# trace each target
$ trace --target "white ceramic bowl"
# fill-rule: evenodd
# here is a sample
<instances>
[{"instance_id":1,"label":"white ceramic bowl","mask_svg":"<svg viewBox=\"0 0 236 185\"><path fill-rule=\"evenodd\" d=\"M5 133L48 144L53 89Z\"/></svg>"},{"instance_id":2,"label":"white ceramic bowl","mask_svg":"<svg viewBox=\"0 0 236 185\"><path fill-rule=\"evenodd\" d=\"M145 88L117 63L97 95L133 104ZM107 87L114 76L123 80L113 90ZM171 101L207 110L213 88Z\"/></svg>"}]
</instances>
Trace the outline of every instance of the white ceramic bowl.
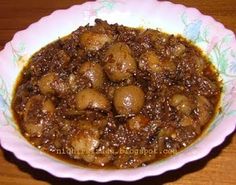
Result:
<instances>
[{"instance_id":1,"label":"white ceramic bowl","mask_svg":"<svg viewBox=\"0 0 236 185\"><path fill-rule=\"evenodd\" d=\"M131 181L140 179L147 176L159 175L169 170L176 169L191 161L201 158L208 154L212 148L222 143L227 135L228 135L234 130L236 123L236 86L236 44L235 37L233 32L224 28L222 24L217 22L211 17L203 15L197 10L193 8L187 8L181 5L176 5L169 2L159 2L155 0L147 0L143 1L131 0L127 1L123 0L102 0L95 2L91 2L74 6L66 10L59 10L31 25L25 30L16 33L14 37L5 47L0 53L0 134L1 144L5 149L14 153L16 157L27 162L32 166L36 168L43 169L58 177L67 177L82 181L91 180L103 182L107 181L116 180ZM12 119L10 108L13 86L16 79L23 66L26 64L28 58L42 47L58 38L69 34L79 26L89 24L93 24L95 18L100 18L106 20L110 23L117 23L134 27L159 28L163 31L175 34L181 34L193 41L209 56L219 71L224 83L222 102L222 112L216 118L206 131L204 135L188 148L174 156L141 168L120 170L109 170L89 169L76 166L60 161L40 151L29 144L21 135Z\"/></svg>"}]
</instances>

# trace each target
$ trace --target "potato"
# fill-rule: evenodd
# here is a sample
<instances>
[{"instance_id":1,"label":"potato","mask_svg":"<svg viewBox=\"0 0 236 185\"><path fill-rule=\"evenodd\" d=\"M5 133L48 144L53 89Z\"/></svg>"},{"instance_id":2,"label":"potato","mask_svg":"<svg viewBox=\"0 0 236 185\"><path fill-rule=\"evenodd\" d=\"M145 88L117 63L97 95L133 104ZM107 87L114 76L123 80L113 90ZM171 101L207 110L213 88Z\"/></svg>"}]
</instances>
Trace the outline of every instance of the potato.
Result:
<instances>
[{"instance_id":1,"label":"potato","mask_svg":"<svg viewBox=\"0 0 236 185\"><path fill-rule=\"evenodd\" d=\"M149 120L149 119L145 117L146 116L140 114L140 115L135 116L129 119L127 122L128 125L131 130L139 130L143 127L144 127L148 124Z\"/></svg>"},{"instance_id":2,"label":"potato","mask_svg":"<svg viewBox=\"0 0 236 185\"><path fill-rule=\"evenodd\" d=\"M45 124L48 120L49 117L55 112L55 108L53 103L50 99L46 99L44 96L38 95L34 95L36 96L33 96L28 100L24 109L23 119L24 121L24 128L31 138L32 137L40 137L42 134Z\"/></svg>"},{"instance_id":3,"label":"potato","mask_svg":"<svg viewBox=\"0 0 236 185\"><path fill-rule=\"evenodd\" d=\"M139 62L139 68L142 70L151 72L156 73L160 73L166 71L171 71L175 70L175 66L173 62L167 61L161 61L154 51L147 51L146 53L142 54L141 58Z\"/></svg>"},{"instance_id":4,"label":"potato","mask_svg":"<svg viewBox=\"0 0 236 185\"><path fill-rule=\"evenodd\" d=\"M71 145L74 150L73 154L72 152L73 157L77 159L81 159L81 158L87 162L93 162L95 159L95 150L99 145L99 134L98 130L93 127L91 123L90 124L89 122L84 124L88 125L84 128L81 128L72 138L70 142L71 142Z\"/></svg>"},{"instance_id":5,"label":"potato","mask_svg":"<svg viewBox=\"0 0 236 185\"><path fill-rule=\"evenodd\" d=\"M92 82L93 88L99 88L103 85L104 81L104 75L102 67L98 64L93 62L86 62L82 64L80 69L79 72L86 77Z\"/></svg>"},{"instance_id":6,"label":"potato","mask_svg":"<svg viewBox=\"0 0 236 185\"><path fill-rule=\"evenodd\" d=\"M140 87L132 85L128 86L127 86L119 88L115 91L114 98L113 102L116 110L118 114L124 115L135 114L139 112L143 106L144 105L145 97L144 93Z\"/></svg>"},{"instance_id":7,"label":"potato","mask_svg":"<svg viewBox=\"0 0 236 185\"><path fill-rule=\"evenodd\" d=\"M78 110L93 109L97 109L106 110L110 109L110 104L108 100L103 94L96 90L95 89L87 88L88 89L81 90L76 96L76 106Z\"/></svg>"},{"instance_id":8,"label":"potato","mask_svg":"<svg viewBox=\"0 0 236 185\"><path fill-rule=\"evenodd\" d=\"M208 100L204 96L200 96L198 97L197 98L197 111L196 111L198 116L198 120L201 126L204 126L209 120L211 116L211 113L213 109L212 106Z\"/></svg>"},{"instance_id":9,"label":"potato","mask_svg":"<svg viewBox=\"0 0 236 185\"><path fill-rule=\"evenodd\" d=\"M190 114L192 111L194 107L193 106L189 99L185 96L180 94L177 94L173 96L172 97L170 100L170 105L174 107L176 107L177 110L182 113L186 115L190 115Z\"/></svg>"},{"instance_id":10,"label":"potato","mask_svg":"<svg viewBox=\"0 0 236 185\"><path fill-rule=\"evenodd\" d=\"M42 77L41 78L38 82L38 85L41 92L42 93L46 95L47 94L51 94L55 92L54 87L53 89L53 84L57 78L57 77L56 73L50 72L52 73L48 73L46 74Z\"/></svg>"},{"instance_id":11,"label":"potato","mask_svg":"<svg viewBox=\"0 0 236 185\"><path fill-rule=\"evenodd\" d=\"M104 69L106 73L110 80L116 82L120 81L125 80L131 77L136 70L137 69L137 65L135 60L134 59L131 54L131 51L128 45L124 43L120 42L118 43L116 43L111 46L106 53L106 56L108 59L104 67Z\"/></svg>"},{"instance_id":12,"label":"potato","mask_svg":"<svg viewBox=\"0 0 236 185\"><path fill-rule=\"evenodd\" d=\"M81 34L80 39L81 45L85 50L92 51L97 51L103 47L104 45L105 44L111 42L111 38L106 34L101 33L97 33L90 31L85 31L85 32Z\"/></svg>"}]
</instances>

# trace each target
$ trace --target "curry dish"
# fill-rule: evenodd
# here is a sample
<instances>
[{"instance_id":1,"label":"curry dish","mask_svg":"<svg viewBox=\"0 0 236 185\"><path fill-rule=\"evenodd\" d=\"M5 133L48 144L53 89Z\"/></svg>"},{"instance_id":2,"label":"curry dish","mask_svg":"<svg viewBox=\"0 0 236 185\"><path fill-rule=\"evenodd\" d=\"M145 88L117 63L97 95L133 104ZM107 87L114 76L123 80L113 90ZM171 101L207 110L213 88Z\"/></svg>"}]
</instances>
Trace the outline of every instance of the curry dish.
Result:
<instances>
[{"instance_id":1,"label":"curry dish","mask_svg":"<svg viewBox=\"0 0 236 185\"><path fill-rule=\"evenodd\" d=\"M27 140L39 149L59 158L80 165L91 167L136 168L167 157L185 148L195 141L209 124L217 111L221 93L221 84L217 71L209 61L195 45L182 37L163 33L158 30L131 28L116 24L110 24L96 18L94 26L82 26L69 35L48 45L33 55L19 77L15 89L12 104L12 109L16 120L22 133Z\"/></svg>"}]
</instances>

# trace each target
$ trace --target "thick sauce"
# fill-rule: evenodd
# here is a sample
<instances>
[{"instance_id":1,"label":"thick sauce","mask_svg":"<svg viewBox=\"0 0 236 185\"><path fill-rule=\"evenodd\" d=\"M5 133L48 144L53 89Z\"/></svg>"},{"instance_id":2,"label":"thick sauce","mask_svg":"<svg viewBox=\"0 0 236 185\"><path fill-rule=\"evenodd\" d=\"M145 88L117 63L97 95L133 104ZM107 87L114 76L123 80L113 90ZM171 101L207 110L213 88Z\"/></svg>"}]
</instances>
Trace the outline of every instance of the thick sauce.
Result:
<instances>
[{"instance_id":1,"label":"thick sauce","mask_svg":"<svg viewBox=\"0 0 236 185\"><path fill-rule=\"evenodd\" d=\"M32 56L28 64L23 70L16 85L12 107L17 122L22 133L28 141L41 150L65 160L81 165L93 167L134 168L148 164L174 154L188 146L198 138L214 116L220 99L221 91L221 84L218 78L218 73L209 61L196 46L180 36L169 35L156 30L149 29L145 30L130 28L116 24L110 26L107 22L97 19L95 26L80 27L71 34L48 45Z\"/></svg>"}]
</instances>

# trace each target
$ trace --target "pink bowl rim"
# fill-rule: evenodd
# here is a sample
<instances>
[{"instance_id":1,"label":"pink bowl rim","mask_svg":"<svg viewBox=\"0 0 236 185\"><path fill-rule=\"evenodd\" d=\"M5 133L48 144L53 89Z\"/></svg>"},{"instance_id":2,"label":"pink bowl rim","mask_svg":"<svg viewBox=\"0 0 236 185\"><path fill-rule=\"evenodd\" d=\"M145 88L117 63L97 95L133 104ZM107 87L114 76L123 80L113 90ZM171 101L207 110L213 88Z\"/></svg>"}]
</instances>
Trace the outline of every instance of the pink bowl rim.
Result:
<instances>
[{"instance_id":1,"label":"pink bowl rim","mask_svg":"<svg viewBox=\"0 0 236 185\"><path fill-rule=\"evenodd\" d=\"M43 164L39 161L33 159L23 154L19 151L15 150L14 145L10 144L4 136L0 134L1 143L2 147L7 150L13 152L16 157L21 160L25 161L33 167L35 168L42 169L58 177L69 178L81 181L86 181L91 180L99 182L106 182L114 180L129 181L133 181L141 179L145 177L160 175L161 174L168 171L177 169L188 163L192 161L197 160L205 156L215 147L221 144L229 134L231 134L235 129L236 121L232 120L234 124L227 125L221 135L216 139L209 142L207 147L203 150L203 149L191 157L183 158L182 157L182 161L178 161L171 166L167 165L162 166L157 169L155 163L150 165L151 166L134 169L118 170L112 170L112 173L106 173L109 171L92 170L92 173L89 173L89 177L86 173L87 169L82 174L82 176L78 176L75 169L72 174L64 171L64 170L60 171L56 169L51 168L49 164ZM200 11L195 8L187 8L186 6L165 1L166 2L157 2L163 4L163 6L174 7L172 8L178 7L182 9L187 9L188 11L197 12L197 14L201 15L203 19L207 19L211 22L218 25L222 30L226 30L233 33L233 32L225 28L224 25L218 22L214 19L212 17L201 14ZM67 11L81 5L76 5L74 5L67 9L62 9L54 11L53 13L47 16L43 17L38 21L32 24L24 30L17 32L14 36L12 40L6 44L4 48L1 52L5 50L16 37L23 32L30 31L32 27L33 27L49 17L55 16L62 11ZM82 5L86 4L92 5L95 2L87 2Z\"/></svg>"}]
</instances>

